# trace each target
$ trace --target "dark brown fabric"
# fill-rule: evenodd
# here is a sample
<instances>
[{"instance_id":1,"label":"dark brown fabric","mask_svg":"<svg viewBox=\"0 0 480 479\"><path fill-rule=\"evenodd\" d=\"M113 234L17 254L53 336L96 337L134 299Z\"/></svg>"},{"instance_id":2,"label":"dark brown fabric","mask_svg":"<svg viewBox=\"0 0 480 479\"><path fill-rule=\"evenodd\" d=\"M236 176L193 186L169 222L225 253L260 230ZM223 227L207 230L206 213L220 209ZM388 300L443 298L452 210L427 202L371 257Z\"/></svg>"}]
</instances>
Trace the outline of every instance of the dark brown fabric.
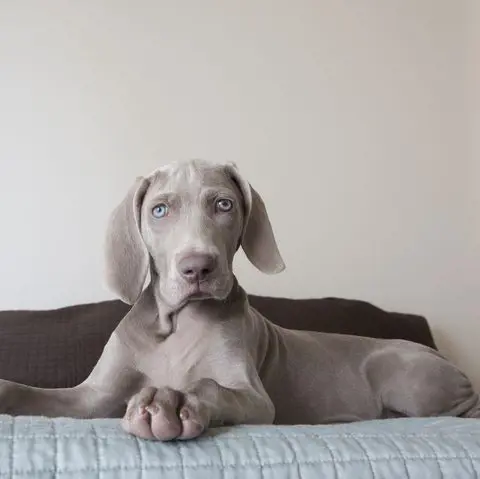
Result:
<instances>
[{"instance_id":1,"label":"dark brown fabric","mask_svg":"<svg viewBox=\"0 0 480 479\"><path fill-rule=\"evenodd\" d=\"M272 321L285 328L347 334L377 338L392 339L404 339L423 344L436 349L430 328L426 319L422 316L391 312L387 312L367 302L361 301L335 298L313 299L296 299L264 297L251 295L250 300L251 305Z\"/></svg>"},{"instance_id":2,"label":"dark brown fabric","mask_svg":"<svg viewBox=\"0 0 480 479\"><path fill-rule=\"evenodd\" d=\"M0 312L0 378L40 387L71 387L83 381L95 365L111 333L130 307L119 301L107 301L99 303L75 306L49 311L10 311ZM335 298L299 300L250 296L251 304L272 321L286 328L340 333L383 338L405 339L436 347L425 317L386 312L368 303Z\"/></svg>"}]
</instances>

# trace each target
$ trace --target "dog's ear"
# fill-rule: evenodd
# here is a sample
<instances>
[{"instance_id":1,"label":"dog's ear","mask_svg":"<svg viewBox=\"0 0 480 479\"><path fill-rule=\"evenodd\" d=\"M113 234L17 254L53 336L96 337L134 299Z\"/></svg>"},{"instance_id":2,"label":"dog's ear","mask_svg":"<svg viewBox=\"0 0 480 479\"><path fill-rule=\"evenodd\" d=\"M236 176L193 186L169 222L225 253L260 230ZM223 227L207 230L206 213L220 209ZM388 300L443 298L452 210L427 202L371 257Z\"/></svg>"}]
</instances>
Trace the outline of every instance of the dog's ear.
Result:
<instances>
[{"instance_id":1,"label":"dog's ear","mask_svg":"<svg viewBox=\"0 0 480 479\"><path fill-rule=\"evenodd\" d=\"M115 209L111 215L107 231L105 246L105 260L106 280L109 287L125 302L133 305L142 292L149 266L149 256L140 231L141 208L145 194L149 186L149 181L143 177L139 177L129 191L124 199Z\"/></svg>"},{"instance_id":2,"label":"dog's ear","mask_svg":"<svg viewBox=\"0 0 480 479\"><path fill-rule=\"evenodd\" d=\"M239 188L244 200L244 217L243 230L241 240L241 245L250 262L261 271L268 274L275 274L279 273L285 269L285 265L278 248L270 221L263 200L253 187L242 176L239 172L235 164L231 163L226 165L227 173Z\"/></svg>"}]
</instances>

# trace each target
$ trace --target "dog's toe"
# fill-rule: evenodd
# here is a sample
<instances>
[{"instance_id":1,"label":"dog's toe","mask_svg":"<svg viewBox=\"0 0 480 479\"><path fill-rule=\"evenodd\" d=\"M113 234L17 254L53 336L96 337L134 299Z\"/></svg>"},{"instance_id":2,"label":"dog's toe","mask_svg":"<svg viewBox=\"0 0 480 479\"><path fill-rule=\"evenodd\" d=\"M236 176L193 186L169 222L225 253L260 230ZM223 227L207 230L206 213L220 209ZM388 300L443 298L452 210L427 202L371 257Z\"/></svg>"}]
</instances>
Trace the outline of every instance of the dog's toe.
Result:
<instances>
[{"instance_id":1,"label":"dog's toe","mask_svg":"<svg viewBox=\"0 0 480 479\"><path fill-rule=\"evenodd\" d=\"M208 420L205 408L203 408L197 397L192 395L186 394L184 403L179 412L179 418L182 423L182 431L179 439L192 439L201 435L205 430L207 426Z\"/></svg>"},{"instance_id":2,"label":"dog's toe","mask_svg":"<svg viewBox=\"0 0 480 479\"><path fill-rule=\"evenodd\" d=\"M144 439L155 439L151 429L150 413L142 406L138 406L136 407L132 407L128 409L122 421L122 426L125 431L131 434Z\"/></svg>"},{"instance_id":3,"label":"dog's toe","mask_svg":"<svg viewBox=\"0 0 480 479\"><path fill-rule=\"evenodd\" d=\"M158 391L152 403L147 408L151 416L151 431L155 438L159 440L166 441L177 438L182 433L182 426L177 413L181 397L180 392L167 388Z\"/></svg>"}]
</instances>

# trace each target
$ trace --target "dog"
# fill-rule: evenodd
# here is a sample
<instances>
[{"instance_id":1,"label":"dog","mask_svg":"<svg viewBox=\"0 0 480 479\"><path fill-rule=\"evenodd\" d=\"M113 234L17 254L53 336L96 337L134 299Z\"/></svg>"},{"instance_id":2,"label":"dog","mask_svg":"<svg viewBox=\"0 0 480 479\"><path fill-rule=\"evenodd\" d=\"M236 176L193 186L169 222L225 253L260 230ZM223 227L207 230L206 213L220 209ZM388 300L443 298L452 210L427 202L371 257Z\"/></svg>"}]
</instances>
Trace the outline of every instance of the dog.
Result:
<instances>
[{"instance_id":1,"label":"dog","mask_svg":"<svg viewBox=\"0 0 480 479\"><path fill-rule=\"evenodd\" d=\"M324 333L286 330L270 322L249 305L247 296L231 270L235 253L241 246L252 264L266 274L278 274L285 268L263 200L234 164L219 165L197 160L165 166L144 177L139 177L112 214L106 234L106 272L108 284L121 300L134 305L112 334L98 362L87 379L76 387L61 389L42 389L0 380L0 413L88 418L101 417L120 417L125 431L142 438L160 440L193 439L212 426L243 424L322 424L407 416L480 416L479 398L466 375L435 350L404 340L385 340Z\"/></svg>"}]
</instances>

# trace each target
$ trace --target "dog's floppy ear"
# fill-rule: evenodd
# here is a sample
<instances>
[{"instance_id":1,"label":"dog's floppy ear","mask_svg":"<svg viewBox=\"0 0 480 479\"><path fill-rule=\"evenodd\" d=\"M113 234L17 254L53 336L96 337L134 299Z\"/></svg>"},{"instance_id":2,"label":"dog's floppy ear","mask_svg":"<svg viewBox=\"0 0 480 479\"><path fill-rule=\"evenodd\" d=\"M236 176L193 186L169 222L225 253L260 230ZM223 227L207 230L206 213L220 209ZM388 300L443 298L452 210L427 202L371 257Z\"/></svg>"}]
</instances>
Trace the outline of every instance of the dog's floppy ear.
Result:
<instances>
[{"instance_id":1,"label":"dog's floppy ear","mask_svg":"<svg viewBox=\"0 0 480 479\"><path fill-rule=\"evenodd\" d=\"M268 274L275 274L279 273L285 269L285 265L277 246L272 227L263 200L253 187L245 180L239 172L235 164L231 163L226 165L227 174L231 177L241 191L244 202L244 219L243 230L241 240L241 245L250 262L261 271Z\"/></svg>"},{"instance_id":2,"label":"dog's floppy ear","mask_svg":"<svg viewBox=\"0 0 480 479\"><path fill-rule=\"evenodd\" d=\"M143 177L139 177L129 191L124 199L115 209L111 215L107 231L105 246L106 278L108 286L125 302L133 305L142 292L149 266L149 256L140 231L141 206L146 192L149 186L149 181Z\"/></svg>"}]
</instances>

